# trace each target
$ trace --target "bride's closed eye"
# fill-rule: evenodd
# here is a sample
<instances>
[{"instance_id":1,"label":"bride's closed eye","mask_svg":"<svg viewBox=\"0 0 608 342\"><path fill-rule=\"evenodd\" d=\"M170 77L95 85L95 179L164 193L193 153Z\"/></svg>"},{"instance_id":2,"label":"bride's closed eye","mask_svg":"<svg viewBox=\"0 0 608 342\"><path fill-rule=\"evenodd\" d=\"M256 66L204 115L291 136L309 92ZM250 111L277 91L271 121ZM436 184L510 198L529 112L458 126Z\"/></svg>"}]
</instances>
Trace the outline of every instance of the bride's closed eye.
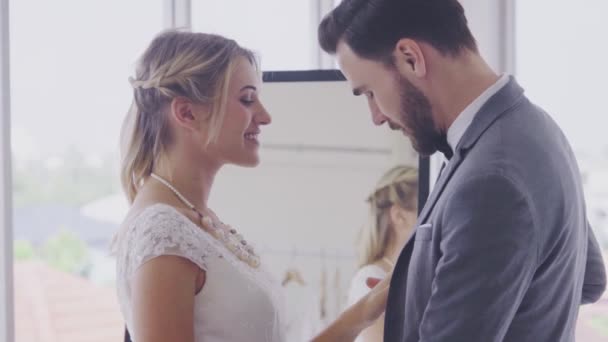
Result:
<instances>
[{"instance_id":1,"label":"bride's closed eye","mask_svg":"<svg viewBox=\"0 0 608 342\"><path fill-rule=\"evenodd\" d=\"M255 103L255 99L252 97L248 97L244 98L241 98L241 103L246 106L249 106Z\"/></svg>"},{"instance_id":2,"label":"bride's closed eye","mask_svg":"<svg viewBox=\"0 0 608 342\"><path fill-rule=\"evenodd\" d=\"M257 88L251 85L247 85L242 88L241 89L241 94L240 101L243 105L248 106L249 106L253 105L256 101L256 94Z\"/></svg>"}]
</instances>

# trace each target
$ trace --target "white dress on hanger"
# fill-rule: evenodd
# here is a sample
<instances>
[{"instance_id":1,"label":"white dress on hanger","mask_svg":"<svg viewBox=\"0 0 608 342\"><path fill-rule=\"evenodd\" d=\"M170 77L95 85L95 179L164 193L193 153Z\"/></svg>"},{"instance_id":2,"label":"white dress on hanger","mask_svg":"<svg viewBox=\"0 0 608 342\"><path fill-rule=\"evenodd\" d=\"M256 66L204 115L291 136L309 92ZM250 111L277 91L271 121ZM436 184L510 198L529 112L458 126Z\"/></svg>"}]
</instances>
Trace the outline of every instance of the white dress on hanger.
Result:
<instances>
[{"instance_id":1,"label":"white dress on hanger","mask_svg":"<svg viewBox=\"0 0 608 342\"><path fill-rule=\"evenodd\" d=\"M220 242L207 232L195 224L173 207L163 204L156 204L146 208L131 221L116 249L117 261L117 289L120 306L128 328L133 335L131 280L137 269L149 260L162 255L171 255L186 258L206 272L206 279L204 287L194 298L194 326L195 342L242 342L246 341L273 342L284 342L284 299L281 287L262 266L254 269L239 259Z\"/></svg>"}]
</instances>

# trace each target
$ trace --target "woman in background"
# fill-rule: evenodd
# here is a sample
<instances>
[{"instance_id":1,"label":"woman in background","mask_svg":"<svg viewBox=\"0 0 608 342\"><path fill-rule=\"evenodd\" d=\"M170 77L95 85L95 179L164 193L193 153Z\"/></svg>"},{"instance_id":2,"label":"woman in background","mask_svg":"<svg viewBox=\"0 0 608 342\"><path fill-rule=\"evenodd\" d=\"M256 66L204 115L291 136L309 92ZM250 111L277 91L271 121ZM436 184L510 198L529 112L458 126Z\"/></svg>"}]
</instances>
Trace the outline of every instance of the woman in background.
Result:
<instances>
[{"instance_id":1,"label":"woman in background","mask_svg":"<svg viewBox=\"0 0 608 342\"><path fill-rule=\"evenodd\" d=\"M418 172L416 168L404 166L398 166L391 169L384 174L367 200L370 206L370 223L362 229L359 239L359 269L352 281L349 292L348 305L355 303L368 293L369 289L366 284L366 279L370 277L383 278L392 270L401 251L411 234L417 218L418 184ZM383 341L384 314L374 324L362 331L355 342L372 342Z\"/></svg>"}]
</instances>

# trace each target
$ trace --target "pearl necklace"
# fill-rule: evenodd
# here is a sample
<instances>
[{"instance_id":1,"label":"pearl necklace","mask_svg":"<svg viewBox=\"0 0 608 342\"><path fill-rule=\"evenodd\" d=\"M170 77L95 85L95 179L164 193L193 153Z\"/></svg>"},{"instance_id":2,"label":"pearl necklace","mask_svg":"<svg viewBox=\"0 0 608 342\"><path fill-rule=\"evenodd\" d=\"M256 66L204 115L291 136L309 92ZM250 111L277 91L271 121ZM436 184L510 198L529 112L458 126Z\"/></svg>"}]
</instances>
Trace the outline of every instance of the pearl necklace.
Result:
<instances>
[{"instance_id":1,"label":"pearl necklace","mask_svg":"<svg viewBox=\"0 0 608 342\"><path fill-rule=\"evenodd\" d=\"M224 246L234 254L242 261L254 268L260 267L260 257L254 252L253 247L246 242L241 234L238 234L237 231L229 226L219 222L216 225L209 216L204 215L174 187L167 181L154 173L151 173L151 177L157 180L171 190L178 198L182 202L198 215L200 221L204 228L209 231L213 236L224 244Z\"/></svg>"}]
</instances>

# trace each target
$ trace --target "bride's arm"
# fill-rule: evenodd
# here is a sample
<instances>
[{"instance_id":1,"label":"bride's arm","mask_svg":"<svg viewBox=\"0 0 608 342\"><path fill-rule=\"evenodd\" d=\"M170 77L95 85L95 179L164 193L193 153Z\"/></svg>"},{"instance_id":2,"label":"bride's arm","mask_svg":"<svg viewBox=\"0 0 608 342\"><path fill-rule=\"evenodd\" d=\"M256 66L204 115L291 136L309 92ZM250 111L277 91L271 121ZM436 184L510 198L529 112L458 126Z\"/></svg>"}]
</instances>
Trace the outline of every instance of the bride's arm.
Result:
<instances>
[{"instance_id":1,"label":"bride's arm","mask_svg":"<svg viewBox=\"0 0 608 342\"><path fill-rule=\"evenodd\" d=\"M391 276L389 275L375 286L369 293L356 303L343 312L332 324L311 342L352 342L359 334L363 330L376 321L383 312L386 306Z\"/></svg>"},{"instance_id":2,"label":"bride's arm","mask_svg":"<svg viewBox=\"0 0 608 342\"><path fill-rule=\"evenodd\" d=\"M142 265L134 274L132 288L133 327L131 333L134 341L143 342L177 341L194 342L193 316L194 308L194 297L202 271L195 264L184 258L175 256L164 255L155 258Z\"/></svg>"}]
</instances>

